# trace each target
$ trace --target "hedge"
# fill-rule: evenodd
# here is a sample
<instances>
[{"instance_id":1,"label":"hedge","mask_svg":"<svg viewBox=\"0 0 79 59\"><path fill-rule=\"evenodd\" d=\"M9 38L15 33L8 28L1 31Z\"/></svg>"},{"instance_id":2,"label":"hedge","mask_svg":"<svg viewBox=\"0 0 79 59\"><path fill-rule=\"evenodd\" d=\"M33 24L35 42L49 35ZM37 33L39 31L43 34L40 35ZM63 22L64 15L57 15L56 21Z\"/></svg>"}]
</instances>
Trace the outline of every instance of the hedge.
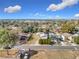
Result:
<instances>
[{"instance_id":1,"label":"hedge","mask_svg":"<svg viewBox=\"0 0 79 59\"><path fill-rule=\"evenodd\" d=\"M51 44L51 39L40 39L39 42L39 44Z\"/></svg>"}]
</instances>

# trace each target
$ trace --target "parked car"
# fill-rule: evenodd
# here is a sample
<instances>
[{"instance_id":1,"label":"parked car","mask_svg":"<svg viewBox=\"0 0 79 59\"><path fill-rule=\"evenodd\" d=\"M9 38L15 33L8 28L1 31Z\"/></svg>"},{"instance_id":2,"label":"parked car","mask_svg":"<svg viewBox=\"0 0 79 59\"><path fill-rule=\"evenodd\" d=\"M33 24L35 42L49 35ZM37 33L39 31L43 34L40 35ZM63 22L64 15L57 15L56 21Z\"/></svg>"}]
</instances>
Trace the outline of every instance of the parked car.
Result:
<instances>
[{"instance_id":1,"label":"parked car","mask_svg":"<svg viewBox=\"0 0 79 59\"><path fill-rule=\"evenodd\" d=\"M28 53L25 53L24 59L28 59Z\"/></svg>"}]
</instances>

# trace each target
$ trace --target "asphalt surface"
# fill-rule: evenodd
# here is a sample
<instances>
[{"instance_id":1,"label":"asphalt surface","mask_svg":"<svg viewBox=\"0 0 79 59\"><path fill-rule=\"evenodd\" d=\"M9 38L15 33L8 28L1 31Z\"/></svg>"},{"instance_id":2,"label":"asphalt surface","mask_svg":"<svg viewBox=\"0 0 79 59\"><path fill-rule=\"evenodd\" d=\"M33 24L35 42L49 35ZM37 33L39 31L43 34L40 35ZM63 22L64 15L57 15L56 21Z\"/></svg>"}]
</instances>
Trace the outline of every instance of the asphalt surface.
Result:
<instances>
[{"instance_id":1,"label":"asphalt surface","mask_svg":"<svg viewBox=\"0 0 79 59\"><path fill-rule=\"evenodd\" d=\"M16 46L13 48L24 49L29 49L29 48L33 50L40 50L44 49L51 50L79 50L79 46L57 46L45 45L34 46L32 45L24 45L20 46Z\"/></svg>"}]
</instances>

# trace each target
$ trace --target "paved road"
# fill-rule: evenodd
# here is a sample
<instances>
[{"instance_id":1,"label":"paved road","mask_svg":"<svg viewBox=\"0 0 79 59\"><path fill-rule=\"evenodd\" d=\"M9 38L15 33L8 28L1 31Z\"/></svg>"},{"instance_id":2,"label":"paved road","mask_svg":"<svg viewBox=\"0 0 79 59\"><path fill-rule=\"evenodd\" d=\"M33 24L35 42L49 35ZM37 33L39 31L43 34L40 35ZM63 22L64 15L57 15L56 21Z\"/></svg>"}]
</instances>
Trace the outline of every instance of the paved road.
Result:
<instances>
[{"instance_id":1,"label":"paved road","mask_svg":"<svg viewBox=\"0 0 79 59\"><path fill-rule=\"evenodd\" d=\"M51 50L79 50L79 46L57 46L45 45L36 46L30 45L24 45L20 46L17 46L13 48L25 49L30 49L28 48L35 50L40 50L44 49Z\"/></svg>"}]
</instances>

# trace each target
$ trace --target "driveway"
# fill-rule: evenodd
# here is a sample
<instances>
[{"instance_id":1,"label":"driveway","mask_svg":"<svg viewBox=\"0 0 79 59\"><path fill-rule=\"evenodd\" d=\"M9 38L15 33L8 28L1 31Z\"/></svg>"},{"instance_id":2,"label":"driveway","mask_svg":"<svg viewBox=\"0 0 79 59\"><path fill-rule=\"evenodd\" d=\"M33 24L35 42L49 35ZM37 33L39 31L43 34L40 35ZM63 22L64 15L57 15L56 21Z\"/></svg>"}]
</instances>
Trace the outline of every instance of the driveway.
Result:
<instances>
[{"instance_id":1,"label":"driveway","mask_svg":"<svg viewBox=\"0 0 79 59\"><path fill-rule=\"evenodd\" d=\"M36 33L33 33L32 38L33 36L33 39L27 42L27 46L28 44L31 45L39 45L39 37L40 36L36 35Z\"/></svg>"}]
</instances>

